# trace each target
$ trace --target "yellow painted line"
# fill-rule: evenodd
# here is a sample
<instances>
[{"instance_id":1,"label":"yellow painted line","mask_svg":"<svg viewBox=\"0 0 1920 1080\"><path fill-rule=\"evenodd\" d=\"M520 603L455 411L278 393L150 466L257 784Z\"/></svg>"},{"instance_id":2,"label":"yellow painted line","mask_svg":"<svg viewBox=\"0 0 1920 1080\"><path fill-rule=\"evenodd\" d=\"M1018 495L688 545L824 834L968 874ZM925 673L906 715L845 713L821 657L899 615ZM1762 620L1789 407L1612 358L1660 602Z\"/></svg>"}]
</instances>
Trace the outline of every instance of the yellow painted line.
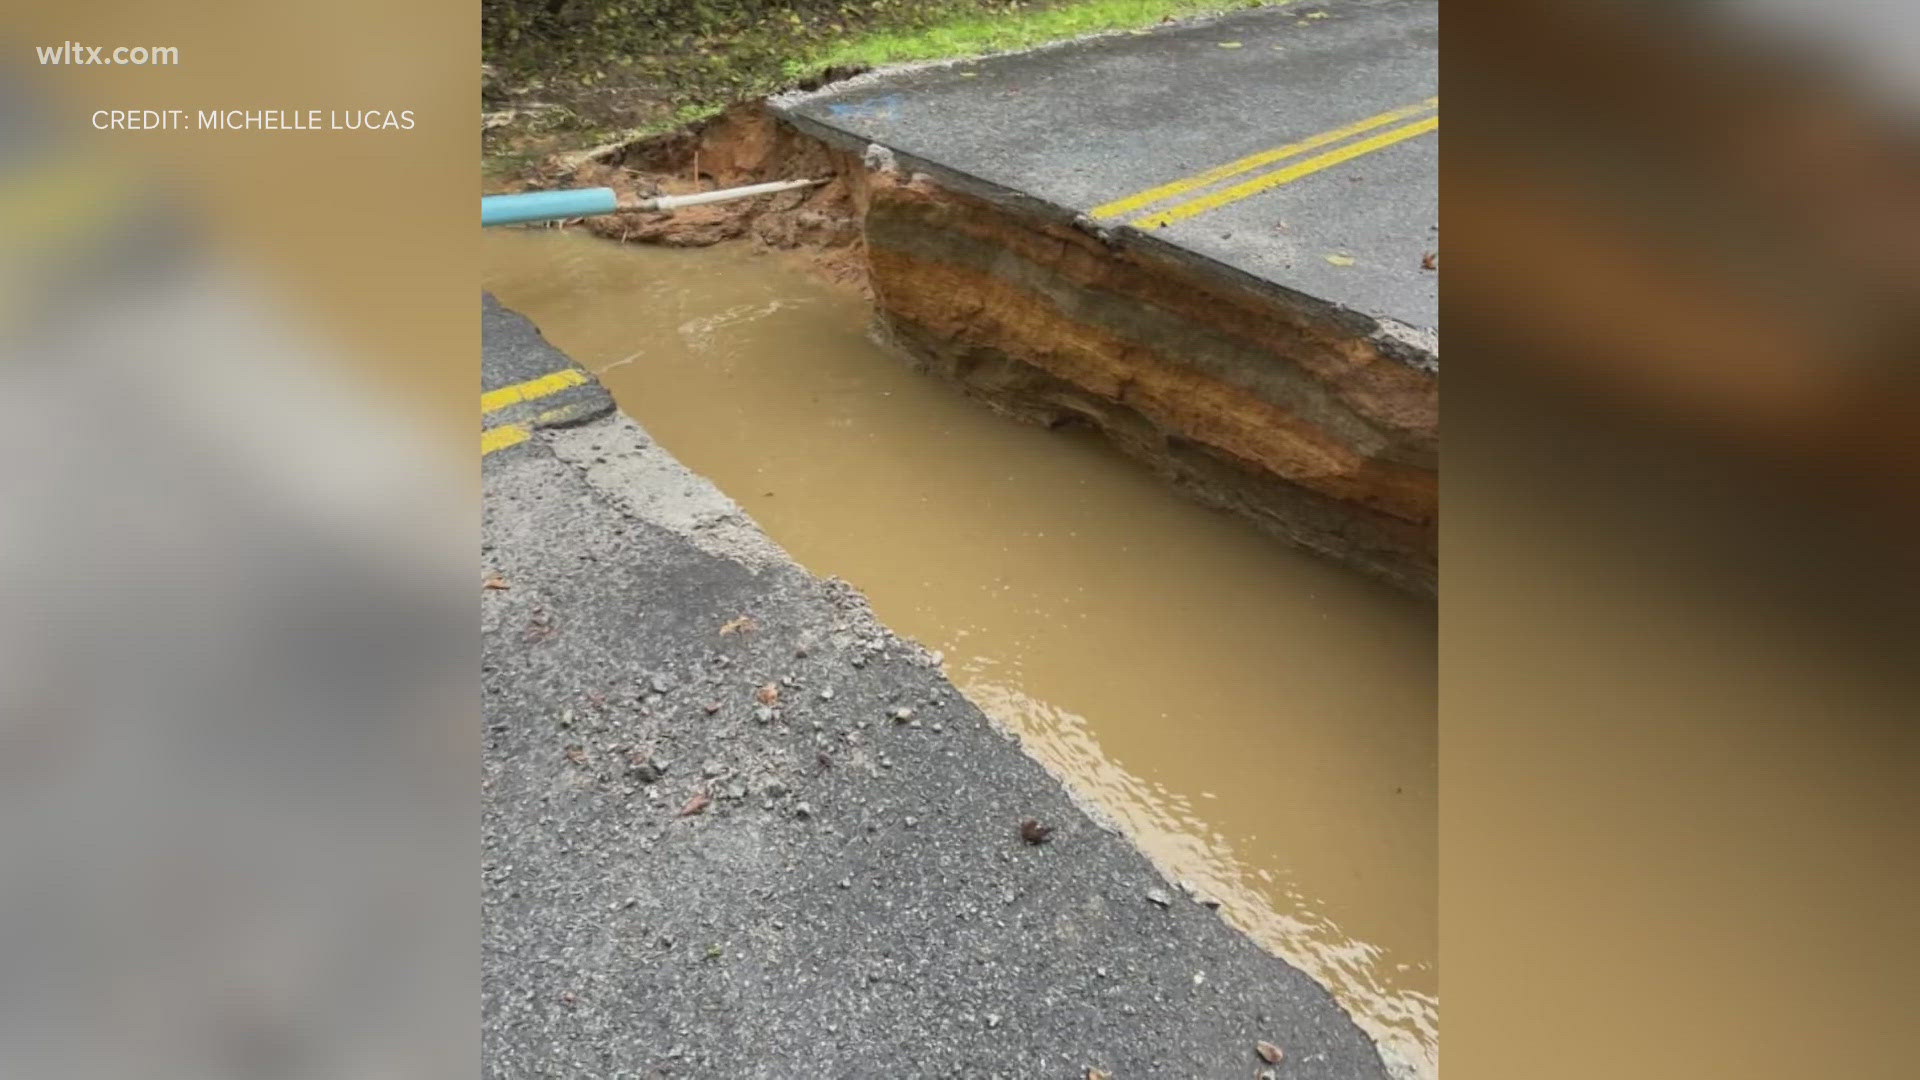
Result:
<instances>
[{"instance_id":1,"label":"yellow painted line","mask_svg":"<svg viewBox=\"0 0 1920 1080\"><path fill-rule=\"evenodd\" d=\"M1154 229L1183 220L1301 178L1341 163L1437 129L1440 118L1432 116L1341 147L1230 187L1178 204L1164 211L1144 216L1128 223L1135 228Z\"/></svg>"},{"instance_id":2,"label":"yellow painted line","mask_svg":"<svg viewBox=\"0 0 1920 1080\"><path fill-rule=\"evenodd\" d=\"M577 419L580 414L580 405L576 403L544 411L535 417L534 424L541 427L560 426Z\"/></svg>"},{"instance_id":3,"label":"yellow painted line","mask_svg":"<svg viewBox=\"0 0 1920 1080\"><path fill-rule=\"evenodd\" d=\"M1436 96L1414 104L1392 110L1288 144L1252 155L1183 179L1170 182L1094 208L1089 214L1096 219L1117 217L1247 172L1437 108L1438 100Z\"/></svg>"},{"instance_id":4,"label":"yellow painted line","mask_svg":"<svg viewBox=\"0 0 1920 1080\"><path fill-rule=\"evenodd\" d=\"M481 394L481 411L483 416L516 404L541 398L586 382L586 375L578 369L567 368L534 379Z\"/></svg>"},{"instance_id":5,"label":"yellow painted line","mask_svg":"<svg viewBox=\"0 0 1920 1080\"><path fill-rule=\"evenodd\" d=\"M530 431L525 425L509 424L483 430L481 436L481 453L483 457L496 451L516 445L527 440L530 436Z\"/></svg>"}]
</instances>

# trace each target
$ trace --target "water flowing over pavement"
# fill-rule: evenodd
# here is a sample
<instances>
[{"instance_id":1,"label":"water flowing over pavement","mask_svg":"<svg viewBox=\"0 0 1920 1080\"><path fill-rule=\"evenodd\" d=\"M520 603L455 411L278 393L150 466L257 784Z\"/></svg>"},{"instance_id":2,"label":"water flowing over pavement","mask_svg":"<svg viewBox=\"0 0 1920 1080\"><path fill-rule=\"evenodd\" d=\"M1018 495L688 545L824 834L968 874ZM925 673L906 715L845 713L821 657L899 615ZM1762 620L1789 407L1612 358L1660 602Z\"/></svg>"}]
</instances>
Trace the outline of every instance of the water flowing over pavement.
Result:
<instances>
[{"instance_id":1,"label":"water flowing over pavement","mask_svg":"<svg viewBox=\"0 0 1920 1080\"><path fill-rule=\"evenodd\" d=\"M865 305L744 244L688 252L623 244L568 231L506 230L487 234L483 278L507 303L537 319L548 337L601 377L622 407L687 465L748 507L765 531L814 574L846 578L866 593L885 624L944 654L948 677L1070 789L1117 821L1165 874L1220 900L1227 920L1331 990L1390 1057L1431 1063L1437 1048L1435 641L1432 606L1260 534L1244 522L1194 504L1086 431L1051 431L998 416L868 340Z\"/></svg>"},{"instance_id":2,"label":"water flowing over pavement","mask_svg":"<svg viewBox=\"0 0 1920 1080\"><path fill-rule=\"evenodd\" d=\"M889 1075L1186 1077L1255 1074L1263 1041L1284 1052L1284 1076L1384 1078L1376 1049L1323 989L1158 876L1142 854L1096 821L947 682L925 652L882 628L852 589L806 575L706 481L685 470L621 413L516 419L505 404L491 429L524 424L523 438L484 446L484 1070L487 1075ZM487 377L492 393L576 369L489 300L483 369L513 358L520 383Z\"/></svg>"}]
</instances>

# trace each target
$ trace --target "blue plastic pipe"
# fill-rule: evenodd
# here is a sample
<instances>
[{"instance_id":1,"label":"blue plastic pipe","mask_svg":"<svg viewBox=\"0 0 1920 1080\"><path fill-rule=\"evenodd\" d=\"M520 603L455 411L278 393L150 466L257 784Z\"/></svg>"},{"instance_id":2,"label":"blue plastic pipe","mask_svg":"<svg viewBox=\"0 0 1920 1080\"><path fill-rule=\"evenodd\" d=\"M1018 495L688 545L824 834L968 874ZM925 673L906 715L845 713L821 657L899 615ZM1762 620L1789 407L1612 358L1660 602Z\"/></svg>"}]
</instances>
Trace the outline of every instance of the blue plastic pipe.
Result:
<instances>
[{"instance_id":1,"label":"blue plastic pipe","mask_svg":"<svg viewBox=\"0 0 1920 1080\"><path fill-rule=\"evenodd\" d=\"M619 209L615 190L605 187L534 192L482 197L482 226L491 226L566 219L612 213Z\"/></svg>"}]
</instances>

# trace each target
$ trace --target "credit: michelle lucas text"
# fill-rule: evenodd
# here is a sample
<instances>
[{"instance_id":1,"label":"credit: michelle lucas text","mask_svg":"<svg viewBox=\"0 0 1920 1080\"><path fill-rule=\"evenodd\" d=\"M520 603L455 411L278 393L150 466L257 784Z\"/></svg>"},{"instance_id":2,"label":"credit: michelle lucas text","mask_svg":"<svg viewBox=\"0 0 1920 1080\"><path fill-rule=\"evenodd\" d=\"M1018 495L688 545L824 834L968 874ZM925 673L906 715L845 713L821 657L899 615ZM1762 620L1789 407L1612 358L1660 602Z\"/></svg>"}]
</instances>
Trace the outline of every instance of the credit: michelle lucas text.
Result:
<instances>
[{"instance_id":1,"label":"credit: michelle lucas text","mask_svg":"<svg viewBox=\"0 0 1920 1080\"><path fill-rule=\"evenodd\" d=\"M153 131L186 130L199 131L262 132L413 131L416 117L412 109L312 109L298 110L276 109L174 109L102 109L92 112L91 125L98 130Z\"/></svg>"}]
</instances>

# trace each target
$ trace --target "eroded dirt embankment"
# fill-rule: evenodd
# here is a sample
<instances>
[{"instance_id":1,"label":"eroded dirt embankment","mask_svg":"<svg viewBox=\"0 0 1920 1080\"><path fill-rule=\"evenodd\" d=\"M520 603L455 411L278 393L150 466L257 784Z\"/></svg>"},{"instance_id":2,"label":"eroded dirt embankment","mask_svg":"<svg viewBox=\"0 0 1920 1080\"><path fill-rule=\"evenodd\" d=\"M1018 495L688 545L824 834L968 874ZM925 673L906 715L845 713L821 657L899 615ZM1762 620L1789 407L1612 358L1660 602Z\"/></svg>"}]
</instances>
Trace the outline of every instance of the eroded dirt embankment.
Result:
<instances>
[{"instance_id":1,"label":"eroded dirt embankment","mask_svg":"<svg viewBox=\"0 0 1920 1080\"><path fill-rule=\"evenodd\" d=\"M1438 381L1429 351L1358 316L1330 310L1147 243L1132 243L942 184L927 175L880 166L807 136L757 105L741 106L692 129L625 147L546 179L647 193L705 190L777 178L831 176L821 188L665 214L630 213L589 220L588 229L623 240L694 246L741 238L799 255L828 278L867 290L881 335L921 365L1006 413L1047 425L1088 424L1202 500L1239 512L1268 530L1411 590L1434 590L1437 540Z\"/></svg>"},{"instance_id":2,"label":"eroded dirt embankment","mask_svg":"<svg viewBox=\"0 0 1920 1080\"><path fill-rule=\"evenodd\" d=\"M715 117L675 132L610 149L584 161L555 158L535 180L543 186L609 186L626 195L686 194L779 179L830 178L826 185L737 202L691 207L668 213L631 212L585 219L581 226L597 234L624 241L694 248L744 238L768 249L796 253L813 270L838 283L864 289L867 276L860 226L866 209L865 171L857 158L794 130L757 103L739 105Z\"/></svg>"}]
</instances>

